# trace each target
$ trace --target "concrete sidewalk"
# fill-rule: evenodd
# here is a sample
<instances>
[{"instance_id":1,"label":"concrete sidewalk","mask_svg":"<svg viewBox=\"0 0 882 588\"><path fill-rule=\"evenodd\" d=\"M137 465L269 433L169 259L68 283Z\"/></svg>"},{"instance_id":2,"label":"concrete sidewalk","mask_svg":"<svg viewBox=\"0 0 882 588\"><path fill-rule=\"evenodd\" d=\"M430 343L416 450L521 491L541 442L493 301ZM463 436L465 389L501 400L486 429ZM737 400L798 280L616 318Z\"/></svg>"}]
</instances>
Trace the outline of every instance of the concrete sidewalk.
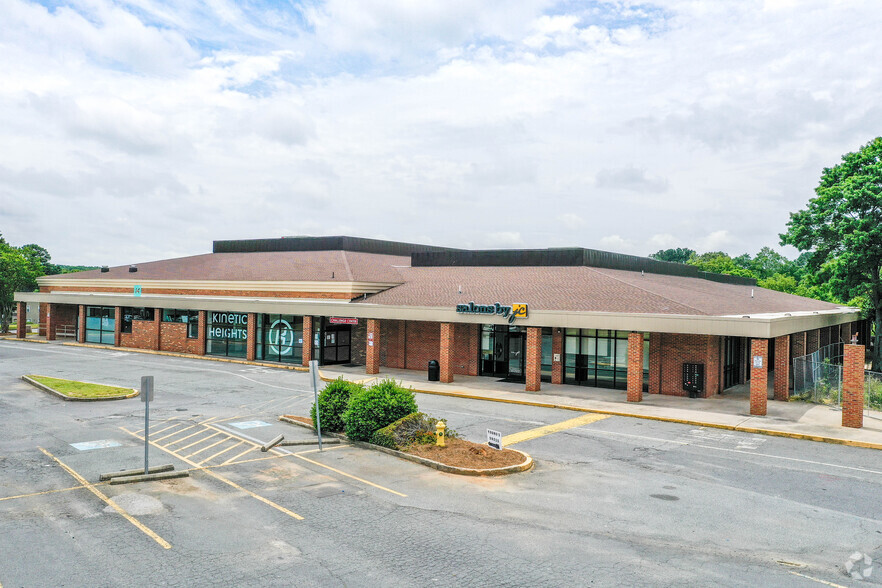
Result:
<instances>
[{"instance_id":1,"label":"concrete sidewalk","mask_svg":"<svg viewBox=\"0 0 882 588\"><path fill-rule=\"evenodd\" d=\"M842 412L836 408L803 402L783 402L769 399L766 416L749 415L749 392L732 390L705 400L645 393L641 403L625 402L625 391L569 385L556 385L543 382L541 392L525 392L523 384L503 382L490 377L456 375L454 383L427 382L425 371L384 368L379 375L366 376L364 367L331 366L320 369L323 380L330 380L341 376L346 380L370 382L391 377L417 392L448 396L631 417L802 439L882 450L882 412L870 411L870 417L865 415L862 430L841 427ZM199 359L303 371L308 368L296 366L190 354L110 347L103 345L56 341L48 342L45 338L29 337L25 340L4 337L0 340L43 343Z\"/></svg>"},{"instance_id":2,"label":"concrete sidewalk","mask_svg":"<svg viewBox=\"0 0 882 588\"><path fill-rule=\"evenodd\" d=\"M882 413L870 411L871 418L865 415L863 429L841 427L842 412L836 408L802 402L787 402L768 400L767 416L753 416L749 414L749 394L743 391L726 393L705 399L697 399L645 393L641 403L626 403L624 391L568 385L555 385L543 382L541 392L525 392L523 384L501 382L494 378L456 375L454 383L427 382L423 371L384 368L377 376L365 376L363 367L348 367L334 366L321 369L322 379L333 379L341 376L346 380L370 382L386 378L393 378L416 392L466 398L640 418L841 444L882 450Z\"/></svg>"}]
</instances>

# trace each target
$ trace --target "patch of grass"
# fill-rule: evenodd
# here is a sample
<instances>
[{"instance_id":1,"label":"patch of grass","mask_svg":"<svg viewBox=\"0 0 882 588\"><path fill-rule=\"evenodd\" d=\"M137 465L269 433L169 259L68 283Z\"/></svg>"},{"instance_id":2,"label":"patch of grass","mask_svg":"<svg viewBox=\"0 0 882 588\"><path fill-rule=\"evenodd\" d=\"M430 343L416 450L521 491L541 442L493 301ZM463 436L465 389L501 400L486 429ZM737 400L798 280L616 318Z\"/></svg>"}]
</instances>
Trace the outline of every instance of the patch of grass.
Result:
<instances>
[{"instance_id":1,"label":"patch of grass","mask_svg":"<svg viewBox=\"0 0 882 588\"><path fill-rule=\"evenodd\" d=\"M90 383L35 375L28 375L28 377L66 396L76 398L101 398L125 396L133 393L132 388L127 388Z\"/></svg>"}]
</instances>

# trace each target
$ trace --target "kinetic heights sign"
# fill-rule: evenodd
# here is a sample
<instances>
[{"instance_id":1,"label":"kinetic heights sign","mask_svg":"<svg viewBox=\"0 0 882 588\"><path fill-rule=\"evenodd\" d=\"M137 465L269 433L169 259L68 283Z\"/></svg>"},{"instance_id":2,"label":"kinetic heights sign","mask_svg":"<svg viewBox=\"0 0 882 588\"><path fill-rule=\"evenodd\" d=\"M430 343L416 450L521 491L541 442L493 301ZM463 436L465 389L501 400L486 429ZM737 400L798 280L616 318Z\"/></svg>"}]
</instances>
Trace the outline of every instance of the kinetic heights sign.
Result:
<instances>
[{"instance_id":1,"label":"kinetic heights sign","mask_svg":"<svg viewBox=\"0 0 882 588\"><path fill-rule=\"evenodd\" d=\"M465 304L458 304L456 307L456 313L491 315L499 315L508 319L509 324L513 322L515 318L526 318L528 315L528 305L524 303L514 303L508 306L497 303L490 305L479 305L472 302Z\"/></svg>"}]
</instances>

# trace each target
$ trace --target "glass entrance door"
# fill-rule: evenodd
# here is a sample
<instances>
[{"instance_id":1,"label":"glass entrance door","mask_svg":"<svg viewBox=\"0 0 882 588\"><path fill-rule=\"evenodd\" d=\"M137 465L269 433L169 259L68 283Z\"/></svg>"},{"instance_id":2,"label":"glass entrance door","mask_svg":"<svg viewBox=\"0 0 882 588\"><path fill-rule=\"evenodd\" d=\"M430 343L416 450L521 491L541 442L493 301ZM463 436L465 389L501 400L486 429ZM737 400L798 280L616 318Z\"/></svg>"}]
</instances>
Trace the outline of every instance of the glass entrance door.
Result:
<instances>
[{"instance_id":1,"label":"glass entrance door","mask_svg":"<svg viewBox=\"0 0 882 588\"><path fill-rule=\"evenodd\" d=\"M525 338L523 333L510 333L508 337L508 372L507 376L511 378L524 377Z\"/></svg>"}]
</instances>

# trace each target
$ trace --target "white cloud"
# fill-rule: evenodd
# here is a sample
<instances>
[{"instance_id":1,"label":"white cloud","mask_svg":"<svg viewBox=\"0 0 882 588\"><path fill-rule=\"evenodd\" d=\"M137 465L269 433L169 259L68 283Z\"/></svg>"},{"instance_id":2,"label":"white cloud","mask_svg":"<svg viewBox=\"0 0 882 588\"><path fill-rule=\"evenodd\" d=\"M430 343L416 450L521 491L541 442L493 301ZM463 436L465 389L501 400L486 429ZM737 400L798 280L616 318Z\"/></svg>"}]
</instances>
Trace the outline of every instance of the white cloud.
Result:
<instances>
[{"instance_id":1,"label":"white cloud","mask_svg":"<svg viewBox=\"0 0 882 588\"><path fill-rule=\"evenodd\" d=\"M805 205L824 168L868 141L882 126L882 64L878 60L882 14L873 0L831 3L824 0L715 3L674 0L568 3L491 1L359 2L337 0L245 10L234 2L169 4L158 0L92 1L48 8L24 0L1 0L0 59L0 232L13 243L43 243L60 263L120 263L209 250L211 239L340 232L466 247L582 246L643 254L670 246L753 254L765 245L775 246L790 213ZM105 230L95 234L96 212Z\"/></svg>"}]
</instances>

